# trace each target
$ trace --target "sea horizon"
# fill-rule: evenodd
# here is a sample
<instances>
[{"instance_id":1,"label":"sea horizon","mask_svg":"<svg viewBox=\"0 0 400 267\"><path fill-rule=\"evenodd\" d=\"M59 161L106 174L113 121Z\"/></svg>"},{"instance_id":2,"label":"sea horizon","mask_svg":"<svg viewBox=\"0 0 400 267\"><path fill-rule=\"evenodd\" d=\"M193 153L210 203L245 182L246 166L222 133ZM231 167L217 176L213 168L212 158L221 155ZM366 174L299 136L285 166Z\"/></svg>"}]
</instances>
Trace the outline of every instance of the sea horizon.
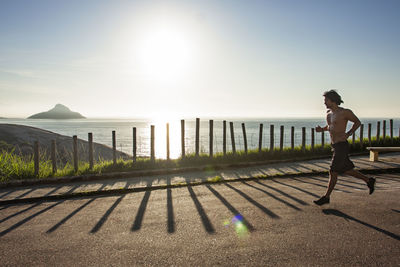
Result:
<instances>
[{"instance_id":1,"label":"sea horizon","mask_svg":"<svg viewBox=\"0 0 400 267\"><path fill-rule=\"evenodd\" d=\"M120 118L116 119L106 118L95 118L62 120L46 119L7 119L0 119L0 124L4 123L24 125L42 129L66 136L77 135L79 139L87 140L89 132L93 134L94 142L112 147L112 131L116 131L117 149L132 156L133 151L132 132L133 127L137 128L137 156L149 156L150 150L150 126L155 125L155 145L157 158L166 158L166 124L169 123L170 139L170 152L171 158L178 158L181 153L181 119L175 119L170 121L145 118ZM306 145L311 144L311 128L326 125L325 117L315 118L246 118L200 118L200 153L209 153L209 120L213 119L214 152L223 152L222 143L223 121L227 121L227 151L231 151L230 122L233 122L236 150L244 150L244 144L242 123L245 124L247 140L249 149L258 149L260 124L263 125L262 148L270 148L270 126L274 124L274 147L280 147L280 126L284 126L284 147L291 147L291 127L295 127L294 140L296 146L301 145L302 139L302 127L306 127ZM367 124L371 123L372 136L376 136L377 122L386 120L387 135L389 132L389 120L393 119L394 136L399 134L400 118L364 118L360 117L361 121L364 125L364 137L367 137ZM193 153L195 149L195 138L196 118L185 118L185 145L186 153ZM320 133L315 133L315 144L320 144L322 137ZM329 133L324 133L325 144L330 142ZM355 134L358 139L361 132L358 129ZM353 123L348 123L349 130Z\"/></svg>"}]
</instances>

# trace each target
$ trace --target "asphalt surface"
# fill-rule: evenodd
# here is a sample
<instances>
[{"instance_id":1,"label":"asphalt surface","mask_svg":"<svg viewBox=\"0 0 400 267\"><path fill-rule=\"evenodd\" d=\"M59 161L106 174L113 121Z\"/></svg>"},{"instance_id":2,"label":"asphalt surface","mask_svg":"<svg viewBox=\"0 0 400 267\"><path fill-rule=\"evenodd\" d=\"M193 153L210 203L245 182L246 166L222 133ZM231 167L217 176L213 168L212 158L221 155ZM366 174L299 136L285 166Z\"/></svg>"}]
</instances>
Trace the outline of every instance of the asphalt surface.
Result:
<instances>
[{"instance_id":1,"label":"asphalt surface","mask_svg":"<svg viewBox=\"0 0 400 267\"><path fill-rule=\"evenodd\" d=\"M309 176L290 178L278 178L210 185L202 185L160 190L154 190L107 197L93 197L15 205L0 206L0 266L131 266L136 265L157 266L161 265L190 266L237 266L241 265L252 266L400 266L400 174L378 174L375 194L369 195L365 184L360 180L348 177L341 177L331 197L331 203L320 208L311 202L324 193L328 178L324 176Z\"/></svg>"}]
</instances>

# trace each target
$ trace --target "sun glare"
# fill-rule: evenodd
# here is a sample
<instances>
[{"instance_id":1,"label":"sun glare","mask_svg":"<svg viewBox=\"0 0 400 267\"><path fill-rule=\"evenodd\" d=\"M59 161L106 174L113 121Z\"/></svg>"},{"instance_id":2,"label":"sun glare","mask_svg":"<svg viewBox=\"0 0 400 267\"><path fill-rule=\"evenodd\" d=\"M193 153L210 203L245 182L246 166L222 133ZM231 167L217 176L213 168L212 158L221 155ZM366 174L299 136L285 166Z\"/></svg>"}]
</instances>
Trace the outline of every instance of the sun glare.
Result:
<instances>
[{"instance_id":1,"label":"sun glare","mask_svg":"<svg viewBox=\"0 0 400 267\"><path fill-rule=\"evenodd\" d=\"M147 30L140 43L138 53L139 64L144 74L152 79L164 81L174 81L183 79L188 70L192 66L193 51L193 47L189 40L183 31L181 31L175 27L162 26Z\"/></svg>"}]
</instances>

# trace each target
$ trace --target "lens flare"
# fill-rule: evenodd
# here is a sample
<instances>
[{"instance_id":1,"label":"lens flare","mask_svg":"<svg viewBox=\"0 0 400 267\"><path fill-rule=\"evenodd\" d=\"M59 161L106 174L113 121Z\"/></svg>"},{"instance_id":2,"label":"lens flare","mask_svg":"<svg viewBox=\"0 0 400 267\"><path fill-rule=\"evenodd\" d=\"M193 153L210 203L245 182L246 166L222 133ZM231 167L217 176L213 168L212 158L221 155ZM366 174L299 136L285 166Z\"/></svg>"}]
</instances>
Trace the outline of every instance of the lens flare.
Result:
<instances>
[{"instance_id":1,"label":"lens flare","mask_svg":"<svg viewBox=\"0 0 400 267\"><path fill-rule=\"evenodd\" d=\"M233 225L236 233L239 238L243 238L248 236L248 229L246 225L243 221L244 219L242 215L241 214L237 214L230 220L232 221L227 220L223 221L225 222L223 223L225 227L230 227L228 226Z\"/></svg>"}]
</instances>

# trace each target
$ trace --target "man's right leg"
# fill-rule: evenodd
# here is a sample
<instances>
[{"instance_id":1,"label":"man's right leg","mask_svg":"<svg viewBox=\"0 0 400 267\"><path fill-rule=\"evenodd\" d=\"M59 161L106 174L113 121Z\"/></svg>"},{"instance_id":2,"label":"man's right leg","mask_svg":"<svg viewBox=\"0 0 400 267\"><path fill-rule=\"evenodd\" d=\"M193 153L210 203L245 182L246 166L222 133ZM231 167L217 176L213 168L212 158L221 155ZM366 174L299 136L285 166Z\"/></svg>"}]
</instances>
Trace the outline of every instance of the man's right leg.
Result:
<instances>
[{"instance_id":1,"label":"man's right leg","mask_svg":"<svg viewBox=\"0 0 400 267\"><path fill-rule=\"evenodd\" d=\"M333 171L329 171L330 176L327 190L325 196L325 197L329 198L337 182L338 173Z\"/></svg>"},{"instance_id":2,"label":"man's right leg","mask_svg":"<svg viewBox=\"0 0 400 267\"><path fill-rule=\"evenodd\" d=\"M326 193L326 194L319 199L314 201L315 204L319 205L328 204L330 200L330 196L335 186L337 181L338 173L333 171L331 171L329 172L330 176L328 186Z\"/></svg>"}]
</instances>

